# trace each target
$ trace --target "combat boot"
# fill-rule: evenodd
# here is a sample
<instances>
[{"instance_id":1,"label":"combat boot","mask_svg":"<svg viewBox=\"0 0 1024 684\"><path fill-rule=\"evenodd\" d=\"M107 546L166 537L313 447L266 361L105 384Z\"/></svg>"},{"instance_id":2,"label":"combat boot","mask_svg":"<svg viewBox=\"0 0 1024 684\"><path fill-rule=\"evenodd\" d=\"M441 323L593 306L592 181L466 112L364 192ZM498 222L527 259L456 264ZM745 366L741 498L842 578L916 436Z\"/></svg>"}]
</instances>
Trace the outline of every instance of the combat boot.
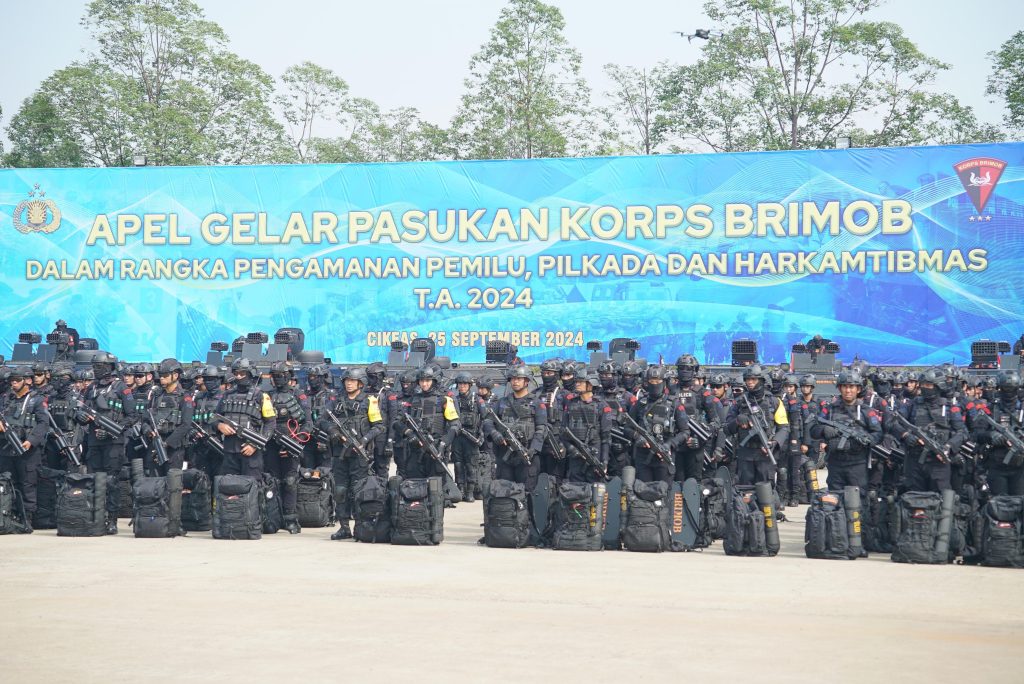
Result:
<instances>
[{"instance_id":1,"label":"combat boot","mask_svg":"<svg viewBox=\"0 0 1024 684\"><path fill-rule=\"evenodd\" d=\"M462 501L468 503L472 503L475 501L474 492L474 484L468 484L461 490L464 492L463 496Z\"/></svg>"},{"instance_id":2,"label":"combat boot","mask_svg":"<svg viewBox=\"0 0 1024 684\"><path fill-rule=\"evenodd\" d=\"M284 515L284 528L291 534L296 534L301 533L301 528L296 515Z\"/></svg>"},{"instance_id":3,"label":"combat boot","mask_svg":"<svg viewBox=\"0 0 1024 684\"><path fill-rule=\"evenodd\" d=\"M331 535L331 540L343 540L352 538L352 534L349 528L348 521L340 521L339 529Z\"/></svg>"},{"instance_id":4,"label":"combat boot","mask_svg":"<svg viewBox=\"0 0 1024 684\"><path fill-rule=\"evenodd\" d=\"M106 525L105 535L114 535L118 534L117 519L116 517L108 517Z\"/></svg>"}]
</instances>

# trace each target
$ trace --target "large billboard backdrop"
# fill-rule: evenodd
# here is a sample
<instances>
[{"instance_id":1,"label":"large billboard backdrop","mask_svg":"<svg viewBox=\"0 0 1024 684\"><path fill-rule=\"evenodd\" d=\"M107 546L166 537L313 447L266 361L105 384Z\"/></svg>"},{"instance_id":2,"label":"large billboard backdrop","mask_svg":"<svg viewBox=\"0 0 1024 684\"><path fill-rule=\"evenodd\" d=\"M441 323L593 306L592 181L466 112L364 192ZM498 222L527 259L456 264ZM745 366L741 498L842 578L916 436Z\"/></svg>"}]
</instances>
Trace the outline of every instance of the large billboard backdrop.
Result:
<instances>
[{"instance_id":1,"label":"large billboard backdrop","mask_svg":"<svg viewBox=\"0 0 1024 684\"><path fill-rule=\"evenodd\" d=\"M848 359L855 353L872 362L920 364L967 359L971 338L1014 339L1023 331L1024 256L1024 143L913 148L542 160L295 166L0 170L0 233L3 237L0 338L7 349L21 331L48 332L59 317L123 358L203 359L209 342L289 326L305 328L307 348L321 349L337 361L365 362L382 359L396 334L436 337L440 353L462 362L482 362L487 336L499 334L519 345L521 357L534 362L554 355L584 357L586 341L635 336L649 359L692 351L706 363L726 362L733 337L755 338L766 361L783 361L791 344L819 332L841 343Z\"/></svg>"}]
</instances>

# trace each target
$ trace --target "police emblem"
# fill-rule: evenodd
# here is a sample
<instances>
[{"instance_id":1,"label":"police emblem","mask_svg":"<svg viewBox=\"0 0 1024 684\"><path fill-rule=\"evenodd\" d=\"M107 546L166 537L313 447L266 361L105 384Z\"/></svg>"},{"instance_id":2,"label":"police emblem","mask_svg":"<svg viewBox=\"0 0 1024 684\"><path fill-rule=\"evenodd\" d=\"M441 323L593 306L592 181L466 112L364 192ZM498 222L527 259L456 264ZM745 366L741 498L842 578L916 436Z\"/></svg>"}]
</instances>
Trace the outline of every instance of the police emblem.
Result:
<instances>
[{"instance_id":1,"label":"police emblem","mask_svg":"<svg viewBox=\"0 0 1024 684\"><path fill-rule=\"evenodd\" d=\"M28 194L30 198L20 202L15 209L13 216L13 225L20 232L25 234L36 231L46 233L52 233L60 227L61 219L61 212L53 200L45 199L45 194L37 183Z\"/></svg>"},{"instance_id":2,"label":"police emblem","mask_svg":"<svg viewBox=\"0 0 1024 684\"><path fill-rule=\"evenodd\" d=\"M996 186L1007 163L1001 160L990 158L974 158L959 162L953 166L967 194L978 212L982 212Z\"/></svg>"}]
</instances>

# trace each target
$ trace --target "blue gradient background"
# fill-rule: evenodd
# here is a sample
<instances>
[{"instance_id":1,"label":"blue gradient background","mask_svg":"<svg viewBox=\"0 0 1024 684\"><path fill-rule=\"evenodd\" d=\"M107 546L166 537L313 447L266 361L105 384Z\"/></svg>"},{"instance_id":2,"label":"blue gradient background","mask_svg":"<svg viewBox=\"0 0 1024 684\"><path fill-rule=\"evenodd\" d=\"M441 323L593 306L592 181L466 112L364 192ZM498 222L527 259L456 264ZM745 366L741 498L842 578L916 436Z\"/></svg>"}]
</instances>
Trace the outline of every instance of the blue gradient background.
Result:
<instances>
[{"instance_id":1,"label":"blue gradient background","mask_svg":"<svg viewBox=\"0 0 1024 684\"><path fill-rule=\"evenodd\" d=\"M845 359L857 354L874 363L922 364L969 358L969 339L1014 339L1022 333L1024 242L1024 143L914 148L509 161L242 167L0 170L0 352L6 352L21 330L48 332L59 317L125 359L203 359L210 340L230 340L249 331L294 326L305 328L307 348L320 349L337 361L365 362L384 358L387 349L366 347L368 330L446 331L478 330L583 330L585 340L636 337L647 359L693 351L704 363L726 362L732 337L757 338L765 361L783 361L791 344L819 332L843 344ZM524 287L513 279L483 282L466 279L287 281L26 281L25 259L190 258L365 256L527 255L556 254L773 251L847 251L853 249L968 249L987 248L989 267L980 273L942 273L629 278L532 278L533 308L496 311L420 310L412 293L413 287L450 287L457 301L468 302L467 287ZM554 234L560 207L711 204L715 233L705 240L691 240L677 230L664 240L390 244L250 246L209 245L198 236L200 221L210 213L266 211L271 232L280 234L291 212L333 211L344 221L347 211L466 208L510 209L550 207ZM733 239L724 237L723 205L730 203L880 200L905 198L913 205L914 231L900 236ZM123 247L84 246L87 233L97 214L178 213L179 231L193 236L190 247L146 246L136 237ZM973 157L993 157L1009 163L983 212L991 220L971 222L976 213L952 166ZM62 210L62 225L55 233L22 235L13 226L14 211L36 182ZM520 355L530 362L556 355L586 356L584 349L523 348ZM462 362L482 362L484 349L446 346L438 351Z\"/></svg>"}]
</instances>

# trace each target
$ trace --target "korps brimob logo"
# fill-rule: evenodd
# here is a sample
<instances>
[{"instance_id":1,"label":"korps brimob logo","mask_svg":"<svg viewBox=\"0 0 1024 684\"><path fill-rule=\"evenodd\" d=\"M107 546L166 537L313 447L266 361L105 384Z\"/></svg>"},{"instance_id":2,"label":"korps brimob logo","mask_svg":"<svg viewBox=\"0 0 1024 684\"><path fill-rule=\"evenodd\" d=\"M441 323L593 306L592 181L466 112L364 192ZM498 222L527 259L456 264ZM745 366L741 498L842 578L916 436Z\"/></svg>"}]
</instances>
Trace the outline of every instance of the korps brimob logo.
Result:
<instances>
[{"instance_id":1,"label":"korps brimob logo","mask_svg":"<svg viewBox=\"0 0 1024 684\"><path fill-rule=\"evenodd\" d=\"M1008 162L992 158L979 157L961 161L953 166L965 190L979 214L983 211Z\"/></svg>"}]
</instances>

